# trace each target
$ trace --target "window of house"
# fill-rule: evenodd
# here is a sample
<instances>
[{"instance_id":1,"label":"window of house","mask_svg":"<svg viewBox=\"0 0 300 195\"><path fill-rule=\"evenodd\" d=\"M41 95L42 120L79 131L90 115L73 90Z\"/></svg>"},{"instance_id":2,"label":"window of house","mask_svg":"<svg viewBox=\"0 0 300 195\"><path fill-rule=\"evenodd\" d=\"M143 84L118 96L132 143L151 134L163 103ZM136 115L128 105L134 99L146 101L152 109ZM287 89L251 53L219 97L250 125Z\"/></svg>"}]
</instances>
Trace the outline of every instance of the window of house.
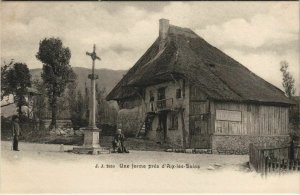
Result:
<instances>
[{"instance_id":1,"label":"window of house","mask_svg":"<svg viewBox=\"0 0 300 195\"><path fill-rule=\"evenodd\" d=\"M182 93L181 89L177 89L176 92L176 97L177 99L182 97Z\"/></svg>"},{"instance_id":2,"label":"window of house","mask_svg":"<svg viewBox=\"0 0 300 195\"><path fill-rule=\"evenodd\" d=\"M251 107L248 103L247 108L247 112L251 112L252 110L251 111Z\"/></svg>"},{"instance_id":3,"label":"window of house","mask_svg":"<svg viewBox=\"0 0 300 195\"><path fill-rule=\"evenodd\" d=\"M153 91L150 91L150 102L153 102L154 100L154 96Z\"/></svg>"},{"instance_id":4,"label":"window of house","mask_svg":"<svg viewBox=\"0 0 300 195\"><path fill-rule=\"evenodd\" d=\"M158 100L166 99L165 98L165 88L163 87L164 88L159 88L158 91Z\"/></svg>"},{"instance_id":5,"label":"window of house","mask_svg":"<svg viewBox=\"0 0 300 195\"><path fill-rule=\"evenodd\" d=\"M170 125L169 130L177 130L178 128L178 117L177 113L172 113L170 116Z\"/></svg>"}]
</instances>

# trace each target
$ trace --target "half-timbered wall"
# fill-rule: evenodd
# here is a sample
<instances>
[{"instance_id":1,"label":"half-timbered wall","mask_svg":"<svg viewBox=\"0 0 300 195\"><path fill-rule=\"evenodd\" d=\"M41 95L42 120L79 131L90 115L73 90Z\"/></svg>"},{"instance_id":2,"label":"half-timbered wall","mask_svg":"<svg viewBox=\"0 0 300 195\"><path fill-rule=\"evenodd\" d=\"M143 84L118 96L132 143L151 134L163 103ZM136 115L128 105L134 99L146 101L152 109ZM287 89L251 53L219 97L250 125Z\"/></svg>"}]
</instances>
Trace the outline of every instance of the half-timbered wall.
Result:
<instances>
[{"instance_id":1,"label":"half-timbered wall","mask_svg":"<svg viewBox=\"0 0 300 195\"><path fill-rule=\"evenodd\" d=\"M167 116L167 124L166 122L167 130L167 142L174 145L183 146L183 140L185 137L185 142L188 143L189 115L189 92L188 83L183 80L178 80L176 81L171 81L155 85L149 86L145 89L145 100L146 110L149 111L151 106L150 101L150 94L152 94L154 98L154 102L158 100L158 91L161 87L165 89L165 99L172 99L171 110L168 111ZM162 132L159 127L158 113L155 113L155 117L153 118L151 130L148 133L147 137L152 140L158 141L162 141ZM177 96L178 89L182 90L181 91L181 96L179 99Z\"/></svg>"}]
</instances>

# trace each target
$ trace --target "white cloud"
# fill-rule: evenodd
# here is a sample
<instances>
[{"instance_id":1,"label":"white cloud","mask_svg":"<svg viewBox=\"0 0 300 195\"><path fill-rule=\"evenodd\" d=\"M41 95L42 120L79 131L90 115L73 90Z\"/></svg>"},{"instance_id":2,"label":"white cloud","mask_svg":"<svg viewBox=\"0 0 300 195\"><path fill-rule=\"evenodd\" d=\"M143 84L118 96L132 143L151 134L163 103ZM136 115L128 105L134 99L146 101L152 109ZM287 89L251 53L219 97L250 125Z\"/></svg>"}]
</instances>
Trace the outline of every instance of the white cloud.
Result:
<instances>
[{"instance_id":1,"label":"white cloud","mask_svg":"<svg viewBox=\"0 0 300 195\"><path fill-rule=\"evenodd\" d=\"M248 20L242 18L238 18L227 21L220 25L208 25L203 29L199 29L195 31L210 42L216 44L220 46L245 46L255 48L259 47L265 44L280 44L292 41L298 40L299 24L299 12L298 7L293 4L278 3L273 6L271 6L267 12L263 14L257 14L252 17Z\"/></svg>"},{"instance_id":2,"label":"white cloud","mask_svg":"<svg viewBox=\"0 0 300 195\"><path fill-rule=\"evenodd\" d=\"M299 53L296 51L291 52L286 54L278 55L278 53L270 51L271 52L253 53L246 53L234 49L231 49L223 51L247 67L251 71L263 78L267 81L273 84L279 88L283 90L282 84L282 75L280 71L280 61L286 60L289 64L289 70L296 82L297 94L299 94L299 84L300 86L299 77Z\"/></svg>"},{"instance_id":3,"label":"white cloud","mask_svg":"<svg viewBox=\"0 0 300 195\"><path fill-rule=\"evenodd\" d=\"M283 54L279 54L272 50L256 52L246 50L245 48L260 48L267 45L280 47L284 44L298 40L299 24L299 17L298 2L202 2L179 2L163 3L155 2L157 6L162 5L161 9L152 10L148 6L149 2L144 4L140 2L138 7L136 2L129 3L112 2L108 3L102 2L58 2L1 2L1 43L1 59L7 59L14 58L15 60L27 63L30 68L41 68L42 64L35 58L39 42L43 38L52 36L61 38L65 46L69 47L72 53L71 64L74 66L91 67L91 60L85 55L85 51L91 51L93 43L97 44L97 49L103 61L97 63L97 68L128 69L136 62L158 36L158 19L163 18L168 18L172 24L184 27L189 27L212 44L225 51L244 64L256 73L272 83L280 87L281 76L278 71L279 62L284 59L290 63L292 73L297 72L299 54L290 48ZM264 64L264 66L257 65Z\"/></svg>"}]
</instances>

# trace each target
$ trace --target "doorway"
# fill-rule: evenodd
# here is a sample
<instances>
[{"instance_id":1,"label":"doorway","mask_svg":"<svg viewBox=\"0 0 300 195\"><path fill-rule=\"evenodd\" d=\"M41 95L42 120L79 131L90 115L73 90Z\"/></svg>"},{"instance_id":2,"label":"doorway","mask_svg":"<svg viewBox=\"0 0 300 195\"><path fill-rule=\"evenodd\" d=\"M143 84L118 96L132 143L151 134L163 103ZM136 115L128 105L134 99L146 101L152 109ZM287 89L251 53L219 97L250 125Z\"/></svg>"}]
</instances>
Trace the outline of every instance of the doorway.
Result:
<instances>
[{"instance_id":1,"label":"doorway","mask_svg":"<svg viewBox=\"0 0 300 195\"><path fill-rule=\"evenodd\" d=\"M163 111L161 112L160 112L158 116L159 118L159 126L161 130L161 137L163 142L166 142L167 138L167 114L168 112Z\"/></svg>"}]
</instances>

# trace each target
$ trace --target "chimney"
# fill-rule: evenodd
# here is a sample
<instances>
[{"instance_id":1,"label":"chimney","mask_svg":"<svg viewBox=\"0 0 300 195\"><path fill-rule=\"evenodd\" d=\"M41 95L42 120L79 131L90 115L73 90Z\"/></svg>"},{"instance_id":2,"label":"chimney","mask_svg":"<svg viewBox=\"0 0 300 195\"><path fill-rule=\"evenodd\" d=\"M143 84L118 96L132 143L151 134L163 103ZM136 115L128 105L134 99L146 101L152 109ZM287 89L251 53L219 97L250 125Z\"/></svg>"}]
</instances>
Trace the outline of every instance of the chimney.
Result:
<instances>
[{"instance_id":1,"label":"chimney","mask_svg":"<svg viewBox=\"0 0 300 195\"><path fill-rule=\"evenodd\" d=\"M167 36L169 28L169 20L165 19L164 20L163 18L159 20L159 37L163 40L165 40Z\"/></svg>"}]
</instances>

